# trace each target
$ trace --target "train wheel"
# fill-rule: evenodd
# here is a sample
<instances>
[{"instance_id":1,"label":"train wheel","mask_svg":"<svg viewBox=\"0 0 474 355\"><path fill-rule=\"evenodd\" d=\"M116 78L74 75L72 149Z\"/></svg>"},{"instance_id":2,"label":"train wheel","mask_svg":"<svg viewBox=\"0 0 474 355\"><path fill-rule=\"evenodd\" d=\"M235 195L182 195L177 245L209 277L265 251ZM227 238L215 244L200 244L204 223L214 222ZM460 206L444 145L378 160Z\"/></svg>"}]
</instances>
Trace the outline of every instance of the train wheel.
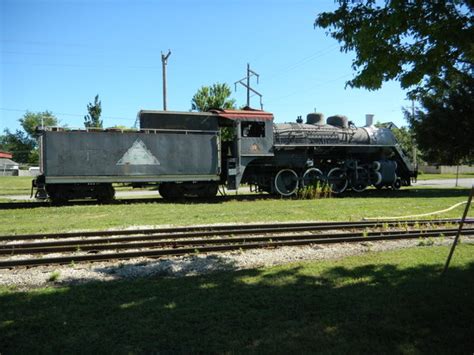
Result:
<instances>
[{"instance_id":1,"label":"train wheel","mask_svg":"<svg viewBox=\"0 0 474 355\"><path fill-rule=\"evenodd\" d=\"M218 183L214 182L209 182L211 183L206 183L199 191L197 195L202 198L211 198L216 196L218 191Z\"/></svg>"},{"instance_id":2,"label":"train wheel","mask_svg":"<svg viewBox=\"0 0 474 355\"><path fill-rule=\"evenodd\" d=\"M112 185L113 184L101 184L96 188L97 190L97 200L103 203L110 202L114 200L115 195L115 191Z\"/></svg>"},{"instance_id":3,"label":"train wheel","mask_svg":"<svg viewBox=\"0 0 474 355\"><path fill-rule=\"evenodd\" d=\"M348 185L348 181L346 173L340 168L334 168L329 171L329 172L327 176L329 186L330 186L332 192L336 194L337 194L341 193L345 191Z\"/></svg>"},{"instance_id":4,"label":"train wheel","mask_svg":"<svg viewBox=\"0 0 474 355\"><path fill-rule=\"evenodd\" d=\"M50 200L52 204L57 205L61 205L67 203L69 199L67 194L65 190L62 185L46 185L46 190Z\"/></svg>"},{"instance_id":5,"label":"train wheel","mask_svg":"<svg viewBox=\"0 0 474 355\"><path fill-rule=\"evenodd\" d=\"M159 186L159 192L162 197L167 200L175 200L179 199L183 197L184 193L180 185L175 183L161 183Z\"/></svg>"},{"instance_id":6,"label":"train wheel","mask_svg":"<svg viewBox=\"0 0 474 355\"><path fill-rule=\"evenodd\" d=\"M392 184L392 188L395 190L397 190L401 188L402 184L401 179L398 177L397 176L395 180Z\"/></svg>"},{"instance_id":7,"label":"train wheel","mask_svg":"<svg viewBox=\"0 0 474 355\"><path fill-rule=\"evenodd\" d=\"M324 180L324 175L321 170L320 170L316 168L308 168L303 175L302 180L302 187L311 186L314 184L320 184L325 181Z\"/></svg>"},{"instance_id":8,"label":"train wheel","mask_svg":"<svg viewBox=\"0 0 474 355\"><path fill-rule=\"evenodd\" d=\"M278 194L282 196L290 196L297 192L298 186L298 181L299 179L297 174L294 170L290 169L282 169L276 174L274 181L274 186Z\"/></svg>"},{"instance_id":9,"label":"train wheel","mask_svg":"<svg viewBox=\"0 0 474 355\"><path fill-rule=\"evenodd\" d=\"M369 175L367 170L361 167L358 167L354 172L351 178L351 189L357 192L362 192L368 187L369 181Z\"/></svg>"}]
</instances>

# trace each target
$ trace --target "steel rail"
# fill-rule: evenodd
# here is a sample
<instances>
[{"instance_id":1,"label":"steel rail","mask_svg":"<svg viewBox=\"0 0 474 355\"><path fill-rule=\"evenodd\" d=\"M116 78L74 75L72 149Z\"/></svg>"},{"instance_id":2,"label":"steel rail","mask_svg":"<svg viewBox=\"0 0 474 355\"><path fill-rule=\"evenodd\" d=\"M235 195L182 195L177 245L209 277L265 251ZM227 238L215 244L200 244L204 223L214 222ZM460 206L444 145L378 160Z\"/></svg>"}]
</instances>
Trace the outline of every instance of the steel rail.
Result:
<instances>
[{"instance_id":1,"label":"steel rail","mask_svg":"<svg viewBox=\"0 0 474 355\"><path fill-rule=\"evenodd\" d=\"M164 256L175 256L200 253L219 252L238 250L262 248L272 248L282 246L299 246L311 244L321 244L344 243L411 239L423 237L427 235L415 233L400 234L365 236L342 237L326 238L311 238L292 240L274 241L243 243L238 243L223 245L203 246L188 248L157 249L153 250L137 251L121 252L101 254L53 257L46 258L26 259L8 260L0 261L0 268L11 268L21 266L34 266L45 265L68 264L74 262L119 260L140 257L147 257L156 258ZM441 237L442 233L436 233L430 237L438 238ZM465 229L462 234L465 235Z\"/></svg>"},{"instance_id":2,"label":"steel rail","mask_svg":"<svg viewBox=\"0 0 474 355\"><path fill-rule=\"evenodd\" d=\"M10 255L40 253L71 252L76 251L90 251L120 249L127 249L170 245L174 247L185 245L191 245L221 242L229 243L236 242L244 242L250 240L291 239L303 238L309 236L304 234L278 235L264 236L250 235L250 234L246 237L233 237L214 239L188 239L196 236L194 235L182 234L177 236L171 235L146 236L136 237L130 237L110 239L97 238L99 239L69 240L49 242L41 242L0 245L0 255ZM416 233L428 235L454 232L458 229L438 229L426 230L394 230L366 232L366 231L309 235L312 237L325 238L366 235L368 236L377 235L382 235L407 234ZM467 233L474 232L474 228L466 229ZM234 233L226 233L225 235L231 235ZM312 232L312 230L303 230L305 231Z\"/></svg>"},{"instance_id":3,"label":"steel rail","mask_svg":"<svg viewBox=\"0 0 474 355\"><path fill-rule=\"evenodd\" d=\"M290 228L308 228L313 227L318 230L342 228L348 229L353 228L396 226L423 224L440 224L459 223L459 219L445 219L431 220L416 220L396 221L392 220L380 221L333 222L307 222L289 223L267 224L226 225L175 227L145 229L123 230L93 231L72 232L58 233L46 233L15 235L6 235L0 236L0 241L32 240L39 239L69 238L86 237L98 237L128 235L139 235L173 233L205 233L201 235L217 235L220 233L248 233L249 230L266 230L270 232L275 232L286 229L290 232ZM474 223L474 219L465 221L465 223Z\"/></svg>"},{"instance_id":4,"label":"steel rail","mask_svg":"<svg viewBox=\"0 0 474 355\"><path fill-rule=\"evenodd\" d=\"M41 244L39 243L32 243L27 247L21 244L13 245L7 245L9 248L0 249L0 255L39 254L74 252L96 252L106 250L129 249L149 248L170 246L174 248L185 246L195 246L211 244L228 243L244 243L252 241L290 240L314 238L316 237L320 239L366 236L407 235L414 234L425 237L430 237L442 234L449 236L455 235L458 229L436 229L434 230L417 230L407 231L405 230L395 231L344 233L336 233L313 235L302 234L292 235L252 236L238 238L234 237L214 239L167 240L129 243L108 243L88 244L81 246L77 245L73 245L37 246L31 246L31 244ZM465 234L474 234L474 228L470 229L465 229Z\"/></svg>"}]
</instances>

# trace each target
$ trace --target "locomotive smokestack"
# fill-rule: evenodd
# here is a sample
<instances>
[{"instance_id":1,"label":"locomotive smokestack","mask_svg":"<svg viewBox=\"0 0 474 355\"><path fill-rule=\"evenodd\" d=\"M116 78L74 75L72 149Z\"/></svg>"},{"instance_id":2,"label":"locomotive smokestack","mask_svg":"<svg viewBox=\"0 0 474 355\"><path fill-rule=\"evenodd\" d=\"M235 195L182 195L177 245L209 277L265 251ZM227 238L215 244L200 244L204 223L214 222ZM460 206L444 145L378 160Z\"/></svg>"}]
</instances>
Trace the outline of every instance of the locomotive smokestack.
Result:
<instances>
[{"instance_id":1,"label":"locomotive smokestack","mask_svg":"<svg viewBox=\"0 0 474 355\"><path fill-rule=\"evenodd\" d=\"M374 114L366 114L366 126L368 127L373 125L373 120Z\"/></svg>"}]
</instances>

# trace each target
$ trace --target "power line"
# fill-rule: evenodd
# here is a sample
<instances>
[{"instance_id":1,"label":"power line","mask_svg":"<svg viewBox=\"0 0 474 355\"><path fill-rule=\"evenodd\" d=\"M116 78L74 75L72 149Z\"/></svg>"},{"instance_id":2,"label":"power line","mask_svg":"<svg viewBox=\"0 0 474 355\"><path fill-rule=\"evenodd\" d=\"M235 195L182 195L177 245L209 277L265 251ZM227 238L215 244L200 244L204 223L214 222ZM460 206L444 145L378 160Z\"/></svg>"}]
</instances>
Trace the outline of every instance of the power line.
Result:
<instances>
[{"instance_id":1,"label":"power line","mask_svg":"<svg viewBox=\"0 0 474 355\"><path fill-rule=\"evenodd\" d=\"M30 112L36 112L36 110L30 110L11 108L4 108L0 107L0 110L4 111L21 112L25 113ZM52 112L52 114L59 116L59 115L63 116L80 117L84 117L85 115L84 114L70 113L56 112ZM128 118L112 116L101 116L101 118L112 119L122 120L126 120L130 121L131 120L135 121L135 117L133 118Z\"/></svg>"},{"instance_id":2,"label":"power line","mask_svg":"<svg viewBox=\"0 0 474 355\"><path fill-rule=\"evenodd\" d=\"M322 82L307 88L303 90L299 89L294 91L289 94L273 99L268 100L267 103L281 100L299 93L302 92L309 92L318 87L324 86L328 84L332 83L344 78L348 77L352 75L352 73L348 73L344 75L331 80Z\"/></svg>"},{"instance_id":3,"label":"power line","mask_svg":"<svg viewBox=\"0 0 474 355\"><path fill-rule=\"evenodd\" d=\"M268 76L266 78L267 81L274 78L284 74L295 69L304 65L329 53L336 47L338 46L338 44L334 44L329 46L315 52L299 60L280 69L275 72L275 73Z\"/></svg>"},{"instance_id":4,"label":"power line","mask_svg":"<svg viewBox=\"0 0 474 355\"><path fill-rule=\"evenodd\" d=\"M157 66L129 66L111 65L107 65L89 64L91 65L78 64L44 63L30 63L8 62L2 62L3 65L18 65L23 66L21 65L32 66L43 66L62 67L85 68L102 68L115 69L115 68L139 70L145 69L146 70L156 70L160 68Z\"/></svg>"}]
</instances>

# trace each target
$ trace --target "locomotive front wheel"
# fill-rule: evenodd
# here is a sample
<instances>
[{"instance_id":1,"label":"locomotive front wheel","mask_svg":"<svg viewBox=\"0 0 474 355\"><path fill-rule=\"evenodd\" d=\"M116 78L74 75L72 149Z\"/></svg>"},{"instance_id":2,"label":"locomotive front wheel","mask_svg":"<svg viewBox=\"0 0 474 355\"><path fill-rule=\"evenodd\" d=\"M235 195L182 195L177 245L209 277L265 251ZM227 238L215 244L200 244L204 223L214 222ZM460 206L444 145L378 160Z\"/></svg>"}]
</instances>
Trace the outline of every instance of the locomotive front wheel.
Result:
<instances>
[{"instance_id":1,"label":"locomotive front wheel","mask_svg":"<svg viewBox=\"0 0 474 355\"><path fill-rule=\"evenodd\" d=\"M274 181L274 186L278 194L282 196L290 196L297 192L298 186L298 179L299 181L298 175L294 170L290 169L282 169L276 174Z\"/></svg>"},{"instance_id":2,"label":"locomotive front wheel","mask_svg":"<svg viewBox=\"0 0 474 355\"><path fill-rule=\"evenodd\" d=\"M337 194L341 193L345 191L348 185L348 181L346 173L340 168L334 168L329 171L327 177L330 188L333 193Z\"/></svg>"}]
</instances>

